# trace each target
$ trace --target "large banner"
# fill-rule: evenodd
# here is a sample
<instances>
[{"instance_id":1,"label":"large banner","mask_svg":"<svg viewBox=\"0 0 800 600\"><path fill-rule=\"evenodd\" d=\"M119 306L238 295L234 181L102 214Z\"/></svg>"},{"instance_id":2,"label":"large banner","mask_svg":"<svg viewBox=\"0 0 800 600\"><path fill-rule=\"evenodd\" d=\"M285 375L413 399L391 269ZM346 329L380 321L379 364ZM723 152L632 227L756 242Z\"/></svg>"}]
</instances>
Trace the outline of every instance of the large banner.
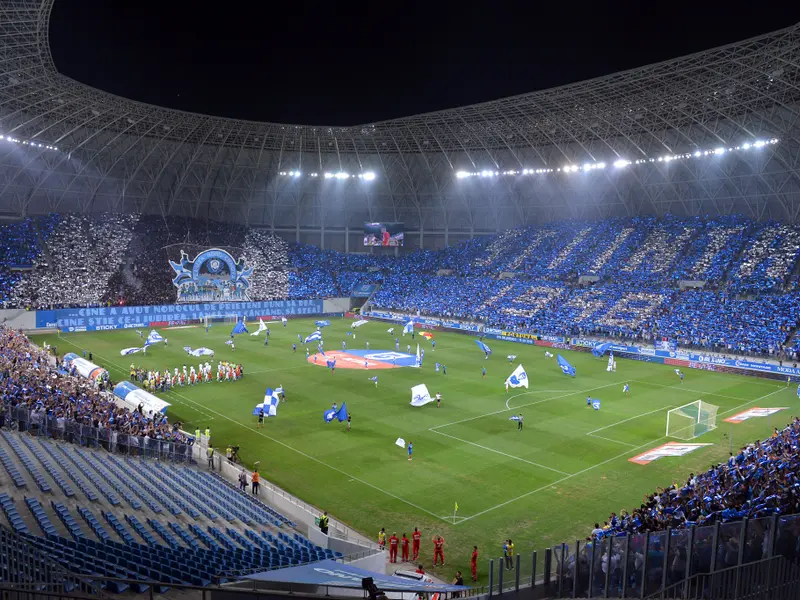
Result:
<instances>
[{"instance_id":1,"label":"large banner","mask_svg":"<svg viewBox=\"0 0 800 600\"><path fill-rule=\"evenodd\" d=\"M369 298L376 288L377 286L374 284L361 284L355 286L351 292L351 297L358 298Z\"/></svg>"},{"instance_id":2,"label":"large banner","mask_svg":"<svg viewBox=\"0 0 800 600\"><path fill-rule=\"evenodd\" d=\"M182 304L173 305L87 308L73 308L50 311L36 311L36 328L58 328L65 332L123 329L148 327L156 323L160 326L200 321L207 316L227 314L243 316L249 320L270 316L275 317L298 315L317 315L323 313L323 300L282 300L276 301Z\"/></svg>"},{"instance_id":3,"label":"large banner","mask_svg":"<svg viewBox=\"0 0 800 600\"><path fill-rule=\"evenodd\" d=\"M241 257L236 261L230 253L217 247L199 252L192 261L182 249L180 262L176 263L170 260L169 263L175 273L173 283L177 289L177 302L249 301L248 291L249 285L249 278L254 270L247 266L245 259Z\"/></svg>"},{"instance_id":4,"label":"large banner","mask_svg":"<svg viewBox=\"0 0 800 600\"><path fill-rule=\"evenodd\" d=\"M394 313L386 311L371 311L367 316L373 318L405 323L412 319L418 325L436 328L443 328L463 331L476 332L480 332L483 326L476 323L470 323L433 317L417 316L401 313Z\"/></svg>"}]
</instances>

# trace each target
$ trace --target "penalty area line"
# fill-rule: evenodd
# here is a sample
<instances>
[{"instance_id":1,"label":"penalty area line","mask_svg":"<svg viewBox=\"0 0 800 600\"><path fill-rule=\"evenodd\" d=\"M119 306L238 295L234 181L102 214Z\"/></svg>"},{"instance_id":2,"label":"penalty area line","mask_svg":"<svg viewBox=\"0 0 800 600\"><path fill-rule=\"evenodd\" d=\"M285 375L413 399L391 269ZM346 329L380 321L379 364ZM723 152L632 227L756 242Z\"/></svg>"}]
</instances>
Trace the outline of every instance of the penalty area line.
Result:
<instances>
[{"instance_id":1,"label":"penalty area line","mask_svg":"<svg viewBox=\"0 0 800 600\"><path fill-rule=\"evenodd\" d=\"M564 394L543 399L518 406L514 410L527 407L562 398L606 388L620 384L618 382L607 384L593 388L564 393ZM442 428L502 413L507 412L512 409L503 409L483 414L436 426L429 428L429 431L435 431ZM507 402L519 397L536 393L540 393L540 390L530 390L530 391L517 394L508 399Z\"/></svg>"},{"instance_id":2,"label":"penalty area line","mask_svg":"<svg viewBox=\"0 0 800 600\"><path fill-rule=\"evenodd\" d=\"M656 439L641 445L632 448L622 453L572 474L516 497L467 517L458 523L453 523L456 525L488 513L535 494L539 492L580 475L584 474L596 468L618 459L626 456L639 449L649 446L667 438L665 435ZM749 401L720 413L717 414L719 416L731 413L744 407L767 398L781 391L786 388L779 388L771 392L755 399Z\"/></svg>"},{"instance_id":3,"label":"penalty area line","mask_svg":"<svg viewBox=\"0 0 800 600\"><path fill-rule=\"evenodd\" d=\"M552 471L562 475L569 475L569 474L560 470L516 456L491 448L466 440L442 432L437 430L433 430L434 433L459 441L465 444L471 445L493 453L499 454L508 458L526 463L534 466Z\"/></svg>"}]
</instances>

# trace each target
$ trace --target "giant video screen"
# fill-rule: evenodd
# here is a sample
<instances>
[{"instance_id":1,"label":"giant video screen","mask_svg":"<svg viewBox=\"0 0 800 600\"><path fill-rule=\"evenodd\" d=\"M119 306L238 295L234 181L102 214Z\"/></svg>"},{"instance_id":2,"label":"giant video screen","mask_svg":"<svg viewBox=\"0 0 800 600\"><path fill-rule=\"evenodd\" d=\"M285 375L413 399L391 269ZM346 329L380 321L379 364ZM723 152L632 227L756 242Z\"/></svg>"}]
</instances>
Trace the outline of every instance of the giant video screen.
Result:
<instances>
[{"instance_id":1,"label":"giant video screen","mask_svg":"<svg viewBox=\"0 0 800 600\"><path fill-rule=\"evenodd\" d=\"M404 223L365 223L364 230L364 246L373 246L394 247L403 246L404 240Z\"/></svg>"}]
</instances>

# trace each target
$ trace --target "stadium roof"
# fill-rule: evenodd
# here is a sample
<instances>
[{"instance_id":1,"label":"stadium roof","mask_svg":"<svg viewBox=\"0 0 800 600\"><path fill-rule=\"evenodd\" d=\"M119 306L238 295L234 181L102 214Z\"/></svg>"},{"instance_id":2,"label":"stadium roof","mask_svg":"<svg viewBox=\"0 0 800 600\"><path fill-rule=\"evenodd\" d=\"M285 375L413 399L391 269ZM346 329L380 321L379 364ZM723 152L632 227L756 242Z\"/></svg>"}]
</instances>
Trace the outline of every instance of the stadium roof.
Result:
<instances>
[{"instance_id":1,"label":"stadium roof","mask_svg":"<svg viewBox=\"0 0 800 600\"><path fill-rule=\"evenodd\" d=\"M99 210L81 201L88 193L106 209L155 211L219 217L232 207L240 220L273 226L350 227L364 220L406 220L426 230L491 230L531 220L643 212L743 212L794 220L798 214L798 115L800 103L800 25L705 52L588 81L479 104L381 122L339 128L255 122L181 112L122 98L90 87L58 73L50 52L48 30L53 0L15 0L0 4L1 57L0 62L0 133L34 146L39 154L20 168L19 157L0 162L6 181L0 180L0 197L12 195L17 210ZM575 191L575 184L551 179L533 191L515 181L493 182L494 189L453 181L456 171L557 169L567 164L646 160L658 156L732 147L761 138L778 138L769 164L742 159L712 177L723 184L707 184L704 173L670 174L636 176L640 182L620 184L605 179L603 190ZM300 201L284 216L277 208L287 193L317 196L323 192L287 188L277 174L289 170L306 174L379 172L370 192L356 191L365 201L349 203L342 220L328 217L320 199L304 217ZM30 204L43 195L44 204L38 209Z\"/></svg>"}]
</instances>

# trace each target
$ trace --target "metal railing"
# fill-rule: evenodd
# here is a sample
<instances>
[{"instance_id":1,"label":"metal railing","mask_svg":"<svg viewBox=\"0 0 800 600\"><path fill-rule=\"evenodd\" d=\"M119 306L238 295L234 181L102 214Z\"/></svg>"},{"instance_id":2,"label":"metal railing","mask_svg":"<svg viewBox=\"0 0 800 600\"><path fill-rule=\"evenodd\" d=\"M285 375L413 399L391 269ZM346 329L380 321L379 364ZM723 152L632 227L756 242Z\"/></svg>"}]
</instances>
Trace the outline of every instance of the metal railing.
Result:
<instances>
[{"instance_id":1,"label":"metal railing","mask_svg":"<svg viewBox=\"0 0 800 600\"><path fill-rule=\"evenodd\" d=\"M61 417L50 416L30 410L27 406L21 405L14 407L0 405L0 410L3 414L0 423L14 430L37 436L64 441L88 448L102 448L109 452L125 456L136 456L180 463L194 463L192 445L166 440L127 434L104 428L98 428Z\"/></svg>"}]
</instances>

